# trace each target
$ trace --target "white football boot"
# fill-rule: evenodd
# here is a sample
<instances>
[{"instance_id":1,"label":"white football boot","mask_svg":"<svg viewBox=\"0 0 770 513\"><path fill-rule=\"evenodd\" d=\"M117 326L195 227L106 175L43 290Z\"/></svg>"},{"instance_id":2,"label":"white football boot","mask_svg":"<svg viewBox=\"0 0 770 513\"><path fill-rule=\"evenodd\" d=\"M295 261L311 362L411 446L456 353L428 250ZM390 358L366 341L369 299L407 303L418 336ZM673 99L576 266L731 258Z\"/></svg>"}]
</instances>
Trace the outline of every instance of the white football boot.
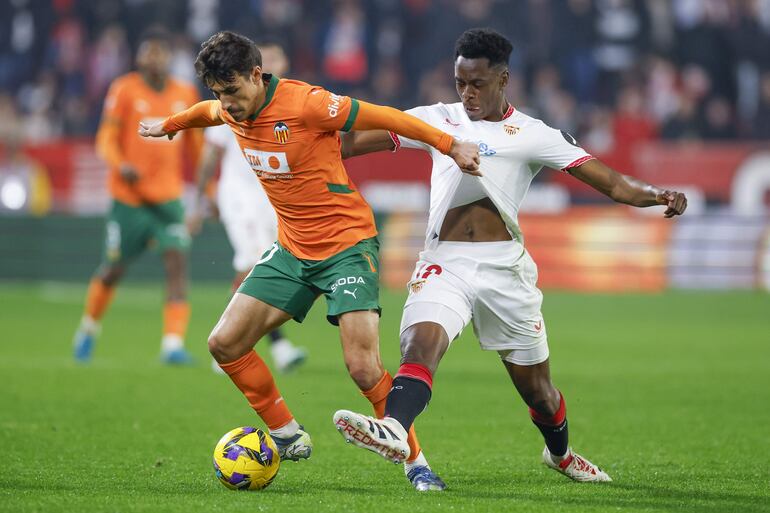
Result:
<instances>
[{"instance_id":1,"label":"white football boot","mask_svg":"<svg viewBox=\"0 0 770 513\"><path fill-rule=\"evenodd\" d=\"M607 482L612 481L611 477L594 464L574 452L569 448L566 457L559 463L555 462L547 446L543 450L543 461L549 467L557 471L578 482Z\"/></svg>"},{"instance_id":2,"label":"white football boot","mask_svg":"<svg viewBox=\"0 0 770 513\"><path fill-rule=\"evenodd\" d=\"M347 442L376 453L386 459L398 464L403 463L410 455L410 450L407 439L408 434L401 424L395 419L391 418L378 419L346 410L338 410L332 418L336 428Z\"/></svg>"},{"instance_id":3,"label":"white football boot","mask_svg":"<svg viewBox=\"0 0 770 513\"><path fill-rule=\"evenodd\" d=\"M285 438L276 436L271 433L271 437L276 444L281 461L298 461L301 459L308 459L312 452L313 444L309 434L304 430L303 426L299 426L299 428L293 436Z\"/></svg>"}]
</instances>

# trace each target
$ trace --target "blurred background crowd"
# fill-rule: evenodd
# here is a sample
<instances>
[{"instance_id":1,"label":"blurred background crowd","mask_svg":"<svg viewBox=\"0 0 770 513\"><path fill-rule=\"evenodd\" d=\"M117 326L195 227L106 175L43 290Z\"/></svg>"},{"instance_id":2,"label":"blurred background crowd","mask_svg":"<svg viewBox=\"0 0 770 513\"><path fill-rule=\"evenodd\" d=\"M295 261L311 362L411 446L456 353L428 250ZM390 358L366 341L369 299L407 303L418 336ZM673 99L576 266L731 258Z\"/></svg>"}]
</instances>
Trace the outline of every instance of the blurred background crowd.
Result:
<instances>
[{"instance_id":1,"label":"blurred background crowd","mask_svg":"<svg viewBox=\"0 0 770 513\"><path fill-rule=\"evenodd\" d=\"M260 43L279 43L292 63L288 76L326 87L335 92L404 109L419 105L457 101L453 76L454 41L466 28L490 26L514 41L508 98L519 109L573 134L586 149L620 171L661 186L686 191L689 201L688 215L669 223L652 210L608 206L605 197L564 173L540 172L523 205L521 221L544 287L589 289L738 288L770 287L770 0L0 0L0 239L17 243L0 245L0 278L83 279L92 271L103 227L101 216L111 202L105 186L106 166L92 144L110 81L132 69L138 39L149 28L160 24L173 34L172 74L198 85L202 97L211 97L195 77L193 63L201 42L222 28L240 32ZM429 161L417 151L348 160L345 167L380 219L386 283L401 287L423 240L429 188ZM221 229L209 227L192 251L194 275L212 278L228 250ZM197 173L190 164L183 170L189 195ZM149 268L137 276L152 276Z\"/></svg>"},{"instance_id":2,"label":"blurred background crowd","mask_svg":"<svg viewBox=\"0 0 770 513\"><path fill-rule=\"evenodd\" d=\"M0 113L5 129L20 133L26 142L42 142L61 137L92 136L97 128L103 98L111 80L132 68L132 57L137 38L150 23L161 24L175 33L173 74L197 83L192 65L199 44L218 29L233 29L259 41L271 40L283 44L292 60L291 76L367 100L405 108L438 101L456 101L452 72L453 45L457 35L470 26L492 26L515 42L509 98L524 111L578 135L584 145L599 153L645 141L687 139L709 140L762 139L770 136L770 0L98 0L0 0Z\"/></svg>"}]
</instances>

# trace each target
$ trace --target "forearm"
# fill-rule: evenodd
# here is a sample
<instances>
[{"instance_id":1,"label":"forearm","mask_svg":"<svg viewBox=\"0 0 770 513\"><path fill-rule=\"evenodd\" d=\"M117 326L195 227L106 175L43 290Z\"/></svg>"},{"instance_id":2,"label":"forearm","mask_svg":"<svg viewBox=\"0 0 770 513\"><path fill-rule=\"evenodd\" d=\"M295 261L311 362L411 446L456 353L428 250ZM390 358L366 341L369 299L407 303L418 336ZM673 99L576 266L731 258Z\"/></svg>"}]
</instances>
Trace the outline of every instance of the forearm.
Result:
<instances>
[{"instance_id":1,"label":"forearm","mask_svg":"<svg viewBox=\"0 0 770 513\"><path fill-rule=\"evenodd\" d=\"M389 133L383 130L370 130L366 131L341 132L342 147L341 151L343 159L375 152L390 150L394 150L395 144Z\"/></svg>"},{"instance_id":2,"label":"forearm","mask_svg":"<svg viewBox=\"0 0 770 513\"><path fill-rule=\"evenodd\" d=\"M570 174L617 202L638 207L645 207L658 204L657 197L662 190L645 182L617 172L598 159L592 159L569 170Z\"/></svg>"},{"instance_id":3,"label":"forearm","mask_svg":"<svg viewBox=\"0 0 770 513\"><path fill-rule=\"evenodd\" d=\"M199 168L198 169L198 173L196 191L196 197L199 199L205 196L205 190L215 171L220 158L220 152L217 148L207 145L204 149Z\"/></svg>"},{"instance_id":4,"label":"forearm","mask_svg":"<svg viewBox=\"0 0 770 513\"><path fill-rule=\"evenodd\" d=\"M375 105L359 101L359 112L351 129L358 130L374 130L378 129L390 131L410 139L418 140L434 147L444 154L448 154L454 142L453 137L446 133L433 127L417 118L393 108Z\"/></svg>"},{"instance_id":5,"label":"forearm","mask_svg":"<svg viewBox=\"0 0 770 513\"><path fill-rule=\"evenodd\" d=\"M191 107L183 111L168 117L163 122L163 129L167 134L190 128L202 128L224 124L219 115L219 102L216 100L208 100L197 103Z\"/></svg>"},{"instance_id":6,"label":"forearm","mask_svg":"<svg viewBox=\"0 0 770 513\"><path fill-rule=\"evenodd\" d=\"M615 201L621 203L637 207L646 207L659 204L657 200L658 195L664 193L663 189L626 175L618 174L616 182L613 187L609 196Z\"/></svg>"},{"instance_id":7,"label":"forearm","mask_svg":"<svg viewBox=\"0 0 770 513\"><path fill-rule=\"evenodd\" d=\"M119 126L111 122L107 122L98 129L96 140L96 148L98 153L107 163L112 168L119 168L124 162L124 156L119 143Z\"/></svg>"}]
</instances>

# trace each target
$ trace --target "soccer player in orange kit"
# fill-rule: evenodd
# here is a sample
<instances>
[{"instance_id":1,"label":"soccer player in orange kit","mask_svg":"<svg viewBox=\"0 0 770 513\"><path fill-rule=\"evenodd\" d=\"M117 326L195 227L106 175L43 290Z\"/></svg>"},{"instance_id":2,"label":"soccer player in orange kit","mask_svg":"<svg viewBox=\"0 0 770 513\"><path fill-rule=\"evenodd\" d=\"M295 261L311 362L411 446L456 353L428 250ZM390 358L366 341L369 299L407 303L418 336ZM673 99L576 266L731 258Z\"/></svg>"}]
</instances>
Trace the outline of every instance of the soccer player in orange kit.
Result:
<instances>
[{"instance_id":1,"label":"soccer player in orange kit","mask_svg":"<svg viewBox=\"0 0 770 513\"><path fill-rule=\"evenodd\" d=\"M83 317L74 338L74 357L81 362L90 360L100 321L111 301L116 287L130 262L153 244L162 254L166 273L167 296L163 312L163 334L161 342L161 357L166 364L189 364L190 358L184 347L184 338L191 310L186 299L186 252L191 242L185 226L183 206L180 199L182 192L182 169L185 158L192 162L197 160L202 141L201 130L192 130L178 141L144 139L138 136L134 127L140 122L153 122L185 109L199 100L195 86L168 77L168 71L171 55L169 35L161 29L150 29L141 38L136 57L137 70L116 79L111 85L105 101L102 120L96 138L97 150L109 166L108 186L112 201L106 225L104 260L90 282Z\"/></svg>"},{"instance_id":2,"label":"soccer player in orange kit","mask_svg":"<svg viewBox=\"0 0 770 513\"><path fill-rule=\"evenodd\" d=\"M312 439L297 422L279 392L267 366L253 349L257 340L292 318L301 323L318 295L327 297L327 319L339 327L345 363L354 382L381 417L393 378L382 366L378 350L379 290L379 271L377 234L371 209L351 182L342 163L338 131L384 129L425 142L453 158L463 172L477 173L479 149L475 143L457 141L447 134L395 109L369 104L297 81L282 79L262 72L260 54L255 44L247 38L227 31L216 34L203 44L196 61L196 71L218 100L202 102L157 124L141 123L139 133L147 137L173 137L179 130L225 124L233 130L247 161L261 182L278 218L278 240L260 259L235 294L208 339L209 350L269 428L283 459L297 460L311 456ZM409 435L410 457L404 469L416 490L443 490L444 482L431 471L412 430Z\"/></svg>"}]
</instances>

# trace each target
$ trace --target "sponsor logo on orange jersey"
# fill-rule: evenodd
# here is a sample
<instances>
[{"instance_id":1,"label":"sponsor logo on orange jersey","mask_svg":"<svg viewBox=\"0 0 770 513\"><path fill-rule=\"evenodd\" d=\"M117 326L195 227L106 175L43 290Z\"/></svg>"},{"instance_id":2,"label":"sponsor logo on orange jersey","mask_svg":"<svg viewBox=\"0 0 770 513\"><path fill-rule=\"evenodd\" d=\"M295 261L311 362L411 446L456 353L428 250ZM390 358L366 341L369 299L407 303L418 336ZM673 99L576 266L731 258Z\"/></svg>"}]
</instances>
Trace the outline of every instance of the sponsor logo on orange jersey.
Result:
<instances>
[{"instance_id":1,"label":"sponsor logo on orange jersey","mask_svg":"<svg viewBox=\"0 0 770 513\"><path fill-rule=\"evenodd\" d=\"M284 122L280 121L274 124L274 132L275 138L279 143L284 144L289 140L290 135L290 131L288 126Z\"/></svg>"},{"instance_id":2,"label":"sponsor logo on orange jersey","mask_svg":"<svg viewBox=\"0 0 770 513\"><path fill-rule=\"evenodd\" d=\"M343 97L330 92L329 102L327 106L330 117L336 117L339 112L341 102Z\"/></svg>"},{"instance_id":3,"label":"sponsor logo on orange jersey","mask_svg":"<svg viewBox=\"0 0 770 513\"><path fill-rule=\"evenodd\" d=\"M288 179L292 178L290 165L289 167L286 153L282 152L268 152L255 150L247 148L243 150L244 156L252 169L258 176L270 179Z\"/></svg>"}]
</instances>

